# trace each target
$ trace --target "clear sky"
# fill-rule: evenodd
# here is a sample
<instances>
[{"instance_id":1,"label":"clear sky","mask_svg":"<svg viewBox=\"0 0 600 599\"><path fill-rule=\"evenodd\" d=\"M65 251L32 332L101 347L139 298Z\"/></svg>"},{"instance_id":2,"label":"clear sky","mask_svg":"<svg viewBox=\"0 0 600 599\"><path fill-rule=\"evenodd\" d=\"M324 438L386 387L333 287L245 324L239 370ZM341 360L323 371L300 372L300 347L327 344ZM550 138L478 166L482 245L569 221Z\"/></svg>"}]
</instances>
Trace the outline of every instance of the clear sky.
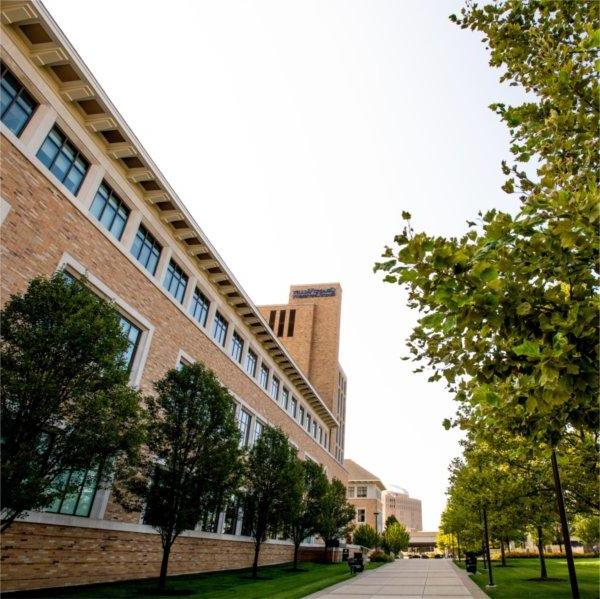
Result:
<instances>
[{"instance_id":1,"label":"clear sky","mask_svg":"<svg viewBox=\"0 0 600 599\"><path fill-rule=\"evenodd\" d=\"M382 284L371 268L385 246L401 228L401 210L411 211L415 228L437 234L460 235L479 209L515 207L501 189L500 160L509 157L507 130L486 106L516 93L498 83L499 73L488 66L488 55L478 36L449 23L448 15L463 6L460 0L103 0L44 0L47 7L256 304L285 302L289 284L340 281L344 291L340 360L348 376L347 457L352 458L390 484L398 484L423 501L424 527L435 530L444 504L448 462L459 453L457 432L445 432L440 422L455 412L452 400L440 384L431 384L400 358L416 316L405 306L405 296L400 287Z\"/></svg>"}]
</instances>

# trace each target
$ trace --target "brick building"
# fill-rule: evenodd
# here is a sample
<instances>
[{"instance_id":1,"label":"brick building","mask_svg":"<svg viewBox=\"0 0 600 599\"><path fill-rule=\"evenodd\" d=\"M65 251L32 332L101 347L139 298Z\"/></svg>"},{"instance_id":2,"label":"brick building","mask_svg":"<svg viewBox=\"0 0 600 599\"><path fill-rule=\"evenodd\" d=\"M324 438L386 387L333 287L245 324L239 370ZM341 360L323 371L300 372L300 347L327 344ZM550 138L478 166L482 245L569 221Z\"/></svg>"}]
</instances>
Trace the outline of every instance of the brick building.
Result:
<instances>
[{"instance_id":1,"label":"brick building","mask_svg":"<svg viewBox=\"0 0 600 599\"><path fill-rule=\"evenodd\" d=\"M393 515L411 532L422 531L422 507L421 500L410 497L408 491L400 487L392 485L383 494L384 516L384 522L389 516Z\"/></svg>"},{"instance_id":2,"label":"brick building","mask_svg":"<svg viewBox=\"0 0 600 599\"><path fill-rule=\"evenodd\" d=\"M348 473L347 496L348 502L356 508L355 525L368 524L381 533L384 527L382 494L385 490L385 486L379 478L352 460L346 458L343 463Z\"/></svg>"},{"instance_id":3,"label":"brick building","mask_svg":"<svg viewBox=\"0 0 600 599\"><path fill-rule=\"evenodd\" d=\"M295 285L290 287L288 304L259 306L261 313L268 322L271 329L285 345L302 370L306 373L328 408L335 416L339 425L333 438L328 439L325 431L325 444L330 444L332 452L338 462L342 462L344 453L346 399L347 381L346 376L338 361L339 349L342 290L339 283ZM321 441L322 431L319 425L301 412L299 419Z\"/></svg>"},{"instance_id":4,"label":"brick building","mask_svg":"<svg viewBox=\"0 0 600 599\"><path fill-rule=\"evenodd\" d=\"M2 252L1 275L2 301L25 289L32 278L62 269L75 277L86 276L93 291L114 301L130 340L131 384L148 392L163 374L183 361L201 361L214 370L236 399L236 412L244 444L251 444L266 424L279 426L298 449L299 456L322 463L329 476L348 481L342 458L346 382L338 361L341 288L333 284L334 296L307 298L293 295L285 332L289 332L291 311L296 310L296 328L291 336L279 335L281 315L271 325L253 303L41 3L37 1L6 0L2 4L2 76L0 206ZM2 539L2 590L25 589L157 576L161 557L160 539L153 529L143 524L140 513L126 513L112 498L110 486L98 484L98 472L73 472L81 491L75 496L64 496L44 511L32 512L11 526ZM173 574L250 566L252 549L239 504L234 499L222 514L186 533L174 544L168 571ZM293 550L288 541L269 540L261 556L261 564L289 561Z\"/></svg>"}]
</instances>

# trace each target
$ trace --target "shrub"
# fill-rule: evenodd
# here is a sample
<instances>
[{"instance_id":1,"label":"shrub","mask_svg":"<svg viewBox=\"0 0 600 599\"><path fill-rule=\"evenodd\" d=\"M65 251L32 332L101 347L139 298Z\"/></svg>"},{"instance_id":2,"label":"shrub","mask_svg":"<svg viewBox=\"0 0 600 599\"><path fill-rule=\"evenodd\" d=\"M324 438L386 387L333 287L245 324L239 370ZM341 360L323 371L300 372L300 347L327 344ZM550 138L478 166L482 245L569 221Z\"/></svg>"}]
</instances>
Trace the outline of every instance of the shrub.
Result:
<instances>
[{"instance_id":1,"label":"shrub","mask_svg":"<svg viewBox=\"0 0 600 599\"><path fill-rule=\"evenodd\" d=\"M395 558L391 555L385 554L384 552L377 550L372 553L369 558L371 562L379 562L386 563L393 562Z\"/></svg>"}]
</instances>

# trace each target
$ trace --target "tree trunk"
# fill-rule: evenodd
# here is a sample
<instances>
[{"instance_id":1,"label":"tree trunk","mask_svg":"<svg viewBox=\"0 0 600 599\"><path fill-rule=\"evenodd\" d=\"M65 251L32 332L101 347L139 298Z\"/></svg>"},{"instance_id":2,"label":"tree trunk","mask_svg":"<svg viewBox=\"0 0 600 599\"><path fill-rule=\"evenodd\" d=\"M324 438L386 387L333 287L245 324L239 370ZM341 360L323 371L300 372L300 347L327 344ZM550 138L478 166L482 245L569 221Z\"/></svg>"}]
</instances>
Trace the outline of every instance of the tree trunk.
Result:
<instances>
[{"instance_id":1,"label":"tree trunk","mask_svg":"<svg viewBox=\"0 0 600 599\"><path fill-rule=\"evenodd\" d=\"M298 557L299 551L300 543L295 543L294 546L293 568L294 571L297 570Z\"/></svg>"},{"instance_id":2,"label":"tree trunk","mask_svg":"<svg viewBox=\"0 0 600 599\"><path fill-rule=\"evenodd\" d=\"M543 532L542 527L538 525L537 528L538 544L538 548L540 559L540 577L543 581L547 579L547 572L544 553Z\"/></svg>"},{"instance_id":3,"label":"tree trunk","mask_svg":"<svg viewBox=\"0 0 600 599\"><path fill-rule=\"evenodd\" d=\"M489 541L489 537L487 515L487 510L484 506L483 511L484 526L485 544L485 549L487 558L488 566L488 571L489 587L494 587L493 573L492 568L490 552Z\"/></svg>"},{"instance_id":4,"label":"tree trunk","mask_svg":"<svg viewBox=\"0 0 600 599\"><path fill-rule=\"evenodd\" d=\"M257 573L259 556L261 542L258 538L255 541L255 548L253 564L252 569L252 578L256 579L258 575Z\"/></svg>"},{"instance_id":5,"label":"tree trunk","mask_svg":"<svg viewBox=\"0 0 600 599\"><path fill-rule=\"evenodd\" d=\"M168 564L172 543L163 545L163 553L160 572L158 587L160 591L166 589L166 580L168 568Z\"/></svg>"},{"instance_id":6,"label":"tree trunk","mask_svg":"<svg viewBox=\"0 0 600 599\"><path fill-rule=\"evenodd\" d=\"M553 448L551 456L551 460L558 508L561 524L563 541L565 545L565 550L570 582L572 598L576 599L580 598L575 568L567 519L561 482L556 453Z\"/></svg>"},{"instance_id":7,"label":"tree trunk","mask_svg":"<svg viewBox=\"0 0 600 599\"><path fill-rule=\"evenodd\" d=\"M456 534L457 546L458 559L460 560L461 556L460 537L458 533Z\"/></svg>"},{"instance_id":8,"label":"tree trunk","mask_svg":"<svg viewBox=\"0 0 600 599\"><path fill-rule=\"evenodd\" d=\"M501 535L500 539L501 549L501 563L502 567L506 567L506 563L505 550L504 540Z\"/></svg>"}]
</instances>

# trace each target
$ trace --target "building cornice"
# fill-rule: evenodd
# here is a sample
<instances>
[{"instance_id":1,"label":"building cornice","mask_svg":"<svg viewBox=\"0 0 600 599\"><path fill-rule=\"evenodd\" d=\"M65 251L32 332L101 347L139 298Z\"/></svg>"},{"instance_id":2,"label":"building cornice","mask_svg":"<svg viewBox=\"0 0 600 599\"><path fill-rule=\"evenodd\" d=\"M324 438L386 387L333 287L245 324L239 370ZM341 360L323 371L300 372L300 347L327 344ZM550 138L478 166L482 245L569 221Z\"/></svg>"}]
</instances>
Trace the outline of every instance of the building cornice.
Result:
<instances>
[{"instance_id":1,"label":"building cornice","mask_svg":"<svg viewBox=\"0 0 600 599\"><path fill-rule=\"evenodd\" d=\"M21 45L27 49L28 60L57 85L62 100L82 116L87 130L96 135L99 143L107 157L121 165L130 184L136 186L144 200L157 214L170 238L183 249L197 268L211 282L231 308L236 312L273 360L286 375L327 426L339 426L337 419L325 404L319 394L282 344L272 332L258 309L168 182L45 7L39 0L3 0L1 10L2 24L20 39Z\"/></svg>"}]
</instances>

